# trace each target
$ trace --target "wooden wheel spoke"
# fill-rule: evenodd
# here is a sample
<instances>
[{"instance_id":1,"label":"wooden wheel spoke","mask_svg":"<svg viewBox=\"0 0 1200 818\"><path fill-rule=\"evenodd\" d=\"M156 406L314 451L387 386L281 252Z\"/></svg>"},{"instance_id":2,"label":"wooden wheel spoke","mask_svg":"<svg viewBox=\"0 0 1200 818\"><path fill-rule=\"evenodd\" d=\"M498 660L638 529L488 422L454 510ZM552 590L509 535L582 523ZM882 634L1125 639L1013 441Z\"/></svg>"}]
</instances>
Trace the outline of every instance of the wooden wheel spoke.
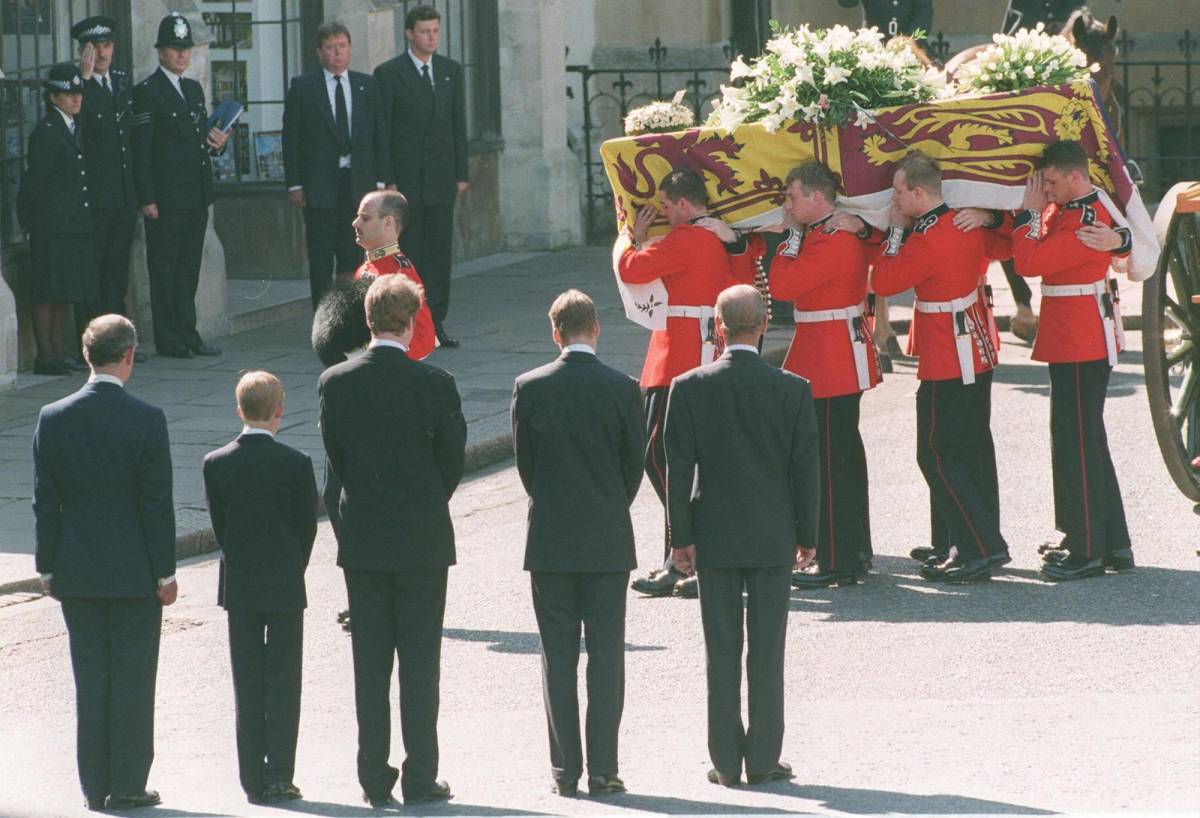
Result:
<instances>
[{"instance_id":1,"label":"wooden wheel spoke","mask_svg":"<svg viewBox=\"0 0 1200 818\"><path fill-rule=\"evenodd\" d=\"M1182 426L1184 420L1189 419L1193 416L1197 395L1198 381L1196 367L1192 366L1185 370L1176 398L1172 405L1171 414L1177 426Z\"/></svg>"},{"instance_id":2,"label":"wooden wheel spoke","mask_svg":"<svg viewBox=\"0 0 1200 818\"><path fill-rule=\"evenodd\" d=\"M1169 367L1174 366L1184 361L1192 356L1195 347L1193 342L1190 338L1186 338L1181 341L1172 349L1168 351L1165 356L1166 363Z\"/></svg>"},{"instance_id":3,"label":"wooden wheel spoke","mask_svg":"<svg viewBox=\"0 0 1200 818\"><path fill-rule=\"evenodd\" d=\"M1164 298L1164 315L1181 330L1184 332L1185 336L1189 338L1193 336L1192 317L1189 309L1175 302L1169 295ZM1163 328L1165 332L1169 328Z\"/></svg>"}]
</instances>

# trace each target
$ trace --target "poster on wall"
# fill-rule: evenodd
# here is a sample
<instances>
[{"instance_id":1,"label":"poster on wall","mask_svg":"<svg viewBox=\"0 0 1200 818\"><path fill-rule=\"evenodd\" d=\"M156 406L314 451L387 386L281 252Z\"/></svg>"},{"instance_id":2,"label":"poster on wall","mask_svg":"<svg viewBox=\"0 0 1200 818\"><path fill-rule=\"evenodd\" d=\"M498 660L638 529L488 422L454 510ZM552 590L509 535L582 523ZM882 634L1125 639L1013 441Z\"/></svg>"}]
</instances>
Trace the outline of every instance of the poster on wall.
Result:
<instances>
[{"instance_id":1,"label":"poster on wall","mask_svg":"<svg viewBox=\"0 0 1200 818\"><path fill-rule=\"evenodd\" d=\"M210 62L211 78L211 99L218 100L229 97L244 103L248 98L246 64L245 60L214 60Z\"/></svg>"},{"instance_id":2,"label":"poster on wall","mask_svg":"<svg viewBox=\"0 0 1200 818\"><path fill-rule=\"evenodd\" d=\"M226 181L237 180L239 173L242 178L250 177L250 149L249 126L244 123L236 123L232 129L227 149L221 154L212 158L214 181Z\"/></svg>"},{"instance_id":3,"label":"poster on wall","mask_svg":"<svg viewBox=\"0 0 1200 818\"><path fill-rule=\"evenodd\" d=\"M211 49L236 48L240 50L253 48L253 28L251 24L251 12L202 12L202 18L212 33L213 39L209 44Z\"/></svg>"},{"instance_id":4,"label":"poster on wall","mask_svg":"<svg viewBox=\"0 0 1200 818\"><path fill-rule=\"evenodd\" d=\"M260 131L255 134L255 152L259 179L264 180L284 180L285 176L283 162L282 139L282 131L278 130L271 131Z\"/></svg>"}]
</instances>

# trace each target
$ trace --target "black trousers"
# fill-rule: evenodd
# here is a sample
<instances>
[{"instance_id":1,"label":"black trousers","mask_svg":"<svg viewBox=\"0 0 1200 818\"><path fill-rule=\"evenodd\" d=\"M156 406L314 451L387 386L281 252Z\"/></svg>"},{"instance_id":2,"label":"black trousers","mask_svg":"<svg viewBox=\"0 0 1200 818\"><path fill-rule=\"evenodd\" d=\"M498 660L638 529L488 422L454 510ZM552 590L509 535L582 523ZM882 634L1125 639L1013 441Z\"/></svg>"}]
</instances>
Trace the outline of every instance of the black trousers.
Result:
<instances>
[{"instance_id":1,"label":"black trousers","mask_svg":"<svg viewBox=\"0 0 1200 818\"><path fill-rule=\"evenodd\" d=\"M293 780L301 701L303 626L303 611L269 614L228 611L228 622L231 662L236 708L236 732L240 784L247 795L258 795L267 784L289 783Z\"/></svg>"},{"instance_id":2,"label":"black trousers","mask_svg":"<svg viewBox=\"0 0 1200 818\"><path fill-rule=\"evenodd\" d=\"M125 299L128 287L131 247L137 214L135 210L98 210L93 210L94 234L94 251L98 280L99 300L94 303L74 305L76 340L80 340L89 322L98 315L114 313L124 315L126 311Z\"/></svg>"},{"instance_id":3,"label":"black trousers","mask_svg":"<svg viewBox=\"0 0 1200 818\"><path fill-rule=\"evenodd\" d=\"M999 529L998 481L990 423L990 396L993 372L977 374L975 384L965 385L957 379L920 382L917 394L917 462L930 489L931 501L931 533L935 546L940 536L946 536L963 560L979 559L1008 549Z\"/></svg>"},{"instance_id":4,"label":"black trousers","mask_svg":"<svg viewBox=\"0 0 1200 818\"><path fill-rule=\"evenodd\" d=\"M629 572L597 573L563 573L531 572L533 604L541 641L543 696L547 718L552 775L556 780L577 781L582 774L584 758L580 735L577 670L582 629L587 648L586 684L588 701L586 715L587 770L591 777L618 774L618 736L624 699L624 646L626 595Z\"/></svg>"},{"instance_id":5,"label":"black trousers","mask_svg":"<svg viewBox=\"0 0 1200 818\"><path fill-rule=\"evenodd\" d=\"M62 611L68 632L76 695L77 735L77 760L82 791L86 799L99 800L109 795L132 795L144 792L154 755L154 718L155 690L161 626L162 608L156 597L125 599L62 598Z\"/></svg>"},{"instance_id":6,"label":"black trousers","mask_svg":"<svg viewBox=\"0 0 1200 818\"><path fill-rule=\"evenodd\" d=\"M860 561L871 558L873 554L871 539L867 461L859 428L861 393L814 400L818 426L822 502L817 557L821 572L856 572Z\"/></svg>"},{"instance_id":7,"label":"black trousers","mask_svg":"<svg viewBox=\"0 0 1200 818\"><path fill-rule=\"evenodd\" d=\"M1130 547L1130 538L1119 487L1109 449L1103 414L1111 368L1105 358L1091 362L1050 364L1052 468L1056 527L1065 534L1063 544L1075 558L1089 560L1102 557L1111 551Z\"/></svg>"},{"instance_id":8,"label":"black trousers","mask_svg":"<svg viewBox=\"0 0 1200 818\"><path fill-rule=\"evenodd\" d=\"M304 212L305 231L312 301L315 308L324 292L330 287L333 275L354 272L364 259L364 252L356 243L353 225L359 203L353 199L350 169L339 170L336 209L331 209L306 206Z\"/></svg>"},{"instance_id":9,"label":"black trousers","mask_svg":"<svg viewBox=\"0 0 1200 818\"><path fill-rule=\"evenodd\" d=\"M160 209L158 219L145 219L147 268L149 276L155 345L158 351L183 349L199 345L201 340L196 328L195 298L198 286L208 214L207 208L171 210Z\"/></svg>"},{"instance_id":10,"label":"black trousers","mask_svg":"<svg viewBox=\"0 0 1200 818\"><path fill-rule=\"evenodd\" d=\"M357 764L359 780L364 792L373 798L387 797L399 776L403 795L426 792L437 776L439 755L437 733L440 674L440 653L446 594L447 568L391 573L344 570L349 600L359 746ZM401 772L388 764L391 743L390 694L393 659L398 663L401 732L406 755Z\"/></svg>"},{"instance_id":11,"label":"black trousers","mask_svg":"<svg viewBox=\"0 0 1200 818\"><path fill-rule=\"evenodd\" d=\"M405 193L409 203L409 220L400 238L402 250L412 261L424 284L426 297L435 324L440 327L448 312L451 284L451 269L454 199L446 203L425 203L423 195Z\"/></svg>"},{"instance_id":12,"label":"black trousers","mask_svg":"<svg viewBox=\"0 0 1200 818\"><path fill-rule=\"evenodd\" d=\"M777 768L784 729L784 661L792 565L757 568L700 567L698 571L700 603L707 661L708 752L716 770L726 777L740 777L743 764L748 775L764 774ZM749 725L744 726L741 716L741 668L744 636L748 642L746 662Z\"/></svg>"},{"instance_id":13,"label":"black trousers","mask_svg":"<svg viewBox=\"0 0 1200 818\"><path fill-rule=\"evenodd\" d=\"M644 401L644 414L646 427L646 446L644 458L644 472L664 508L664 560L670 560L670 531L665 518L666 498L666 461L664 429L669 387L651 387L645 390Z\"/></svg>"}]
</instances>

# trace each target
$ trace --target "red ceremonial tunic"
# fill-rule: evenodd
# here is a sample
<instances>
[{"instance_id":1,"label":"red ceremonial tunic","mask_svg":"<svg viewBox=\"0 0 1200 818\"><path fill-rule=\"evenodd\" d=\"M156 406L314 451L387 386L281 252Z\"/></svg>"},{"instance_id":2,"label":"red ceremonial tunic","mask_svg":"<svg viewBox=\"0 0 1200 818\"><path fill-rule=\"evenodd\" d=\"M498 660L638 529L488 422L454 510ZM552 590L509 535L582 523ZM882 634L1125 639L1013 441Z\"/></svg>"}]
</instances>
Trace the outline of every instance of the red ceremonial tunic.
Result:
<instances>
[{"instance_id":1,"label":"red ceremonial tunic","mask_svg":"<svg viewBox=\"0 0 1200 818\"><path fill-rule=\"evenodd\" d=\"M868 260L874 249L853 233L825 228L823 219L810 226L803 235L796 231L781 245L771 264L769 280L772 298L792 302L797 311L841 310L863 304L867 294ZM852 394L861 391L848 326L845 318L811 323L796 323L794 336L783 364L784 369L802 376L810 382L814 398L825 398ZM870 389L882 380L872 335L873 320L865 316L861 320L861 331L864 335Z\"/></svg>"},{"instance_id":2,"label":"red ceremonial tunic","mask_svg":"<svg viewBox=\"0 0 1200 818\"><path fill-rule=\"evenodd\" d=\"M395 274L402 274L423 288L423 283L412 262L398 250L379 259L365 261L354 274L355 279ZM427 303L423 297L421 306L415 318L414 332L408 348L408 356L414 360L421 360L428 356L437 345L435 328L431 313Z\"/></svg>"},{"instance_id":3,"label":"red ceremonial tunic","mask_svg":"<svg viewBox=\"0 0 1200 818\"><path fill-rule=\"evenodd\" d=\"M735 283L732 276L730 260L724 244L709 230L686 223L675 227L658 242L639 250L629 247L618 260L618 274L623 282L641 285L660 278L667 291L670 306L713 306L720 292ZM701 328L698 319L686 317L668 317L666 329L652 331L639 384L644 388L669 386L673 378L700 365L702 348Z\"/></svg>"},{"instance_id":4,"label":"red ceremonial tunic","mask_svg":"<svg viewBox=\"0 0 1200 818\"><path fill-rule=\"evenodd\" d=\"M1011 256L1010 238L991 229L979 228L965 232L953 225L953 210L943 203L920 217L901 244L897 227L890 230L872 274L872 287L881 296L894 295L914 287L917 299L929 302L945 302L968 296L978 289L981 271L986 269L986 259L1003 259ZM919 356L917 376L919 380L961 379L952 313L926 313L915 310L909 337L909 354ZM978 301L966 309L967 327L971 336L975 375L991 370L997 363L997 354L989 332L986 305Z\"/></svg>"},{"instance_id":5,"label":"red ceremonial tunic","mask_svg":"<svg viewBox=\"0 0 1200 818\"><path fill-rule=\"evenodd\" d=\"M1111 252L1093 250L1084 246L1074 233L1082 226L1095 224L1116 225L1094 190L1086 196L1073 200L1061 208L1052 204L1042 213L1025 211L1017 216L1013 230L1013 255L1016 272L1023 277L1041 277L1044 284L1056 286L1087 284L1105 280L1113 256L1126 256L1131 250L1131 236L1127 228L1115 228L1124 238L1122 246ZM1038 331L1032 354L1032 359L1052 363L1081 362L1098 360L1107 356L1103 325L1095 296L1090 294L1071 296L1044 296L1041 301Z\"/></svg>"}]
</instances>

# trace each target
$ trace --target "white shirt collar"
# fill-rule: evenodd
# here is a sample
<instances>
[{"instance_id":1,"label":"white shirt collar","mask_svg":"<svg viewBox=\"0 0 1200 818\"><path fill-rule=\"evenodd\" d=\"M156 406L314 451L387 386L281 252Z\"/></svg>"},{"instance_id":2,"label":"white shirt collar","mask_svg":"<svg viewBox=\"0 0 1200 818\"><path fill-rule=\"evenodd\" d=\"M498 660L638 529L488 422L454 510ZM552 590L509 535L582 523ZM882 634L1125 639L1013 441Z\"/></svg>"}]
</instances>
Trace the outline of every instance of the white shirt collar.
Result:
<instances>
[{"instance_id":1,"label":"white shirt collar","mask_svg":"<svg viewBox=\"0 0 1200 818\"><path fill-rule=\"evenodd\" d=\"M96 382L113 384L124 388L124 382L118 377L104 373L94 373L88 378L88 383L94 383Z\"/></svg>"},{"instance_id":2,"label":"white shirt collar","mask_svg":"<svg viewBox=\"0 0 1200 818\"><path fill-rule=\"evenodd\" d=\"M396 348L408 353L408 348L399 342L386 339L372 339L369 345L369 348L373 348L383 346Z\"/></svg>"},{"instance_id":3,"label":"white shirt collar","mask_svg":"<svg viewBox=\"0 0 1200 818\"><path fill-rule=\"evenodd\" d=\"M74 118L67 114L61 109L56 106L53 106L63 119L69 130L73 129Z\"/></svg>"},{"instance_id":4,"label":"white shirt collar","mask_svg":"<svg viewBox=\"0 0 1200 818\"><path fill-rule=\"evenodd\" d=\"M335 75L326 68L323 67L322 70L327 84L333 81ZM343 78L348 80L348 75L349 69L336 76Z\"/></svg>"},{"instance_id":5,"label":"white shirt collar","mask_svg":"<svg viewBox=\"0 0 1200 818\"><path fill-rule=\"evenodd\" d=\"M757 355L758 351L757 346L746 344L731 344L726 347L726 351L746 351L751 352Z\"/></svg>"},{"instance_id":6,"label":"white shirt collar","mask_svg":"<svg viewBox=\"0 0 1200 818\"><path fill-rule=\"evenodd\" d=\"M592 355L596 355L595 349L590 345L583 343L573 343L562 348L563 354L577 352L587 353Z\"/></svg>"},{"instance_id":7,"label":"white shirt collar","mask_svg":"<svg viewBox=\"0 0 1200 818\"><path fill-rule=\"evenodd\" d=\"M272 438L276 437L274 433L267 429L252 427L248 425L244 425L241 432L241 435L267 435Z\"/></svg>"},{"instance_id":8,"label":"white shirt collar","mask_svg":"<svg viewBox=\"0 0 1200 818\"><path fill-rule=\"evenodd\" d=\"M424 62L419 59L411 50L407 50L407 52L414 65L417 69L418 73L420 73L423 66L429 65L431 74L432 76L432 54L429 59L430 60Z\"/></svg>"},{"instance_id":9,"label":"white shirt collar","mask_svg":"<svg viewBox=\"0 0 1200 818\"><path fill-rule=\"evenodd\" d=\"M168 70L160 64L159 69L166 77L180 94L182 97L181 77L173 72Z\"/></svg>"},{"instance_id":10,"label":"white shirt collar","mask_svg":"<svg viewBox=\"0 0 1200 818\"><path fill-rule=\"evenodd\" d=\"M110 77L109 73L102 74L98 72L93 72L93 78L99 84L103 87L105 79ZM111 79L108 79L110 89L112 87L112 83Z\"/></svg>"}]
</instances>

